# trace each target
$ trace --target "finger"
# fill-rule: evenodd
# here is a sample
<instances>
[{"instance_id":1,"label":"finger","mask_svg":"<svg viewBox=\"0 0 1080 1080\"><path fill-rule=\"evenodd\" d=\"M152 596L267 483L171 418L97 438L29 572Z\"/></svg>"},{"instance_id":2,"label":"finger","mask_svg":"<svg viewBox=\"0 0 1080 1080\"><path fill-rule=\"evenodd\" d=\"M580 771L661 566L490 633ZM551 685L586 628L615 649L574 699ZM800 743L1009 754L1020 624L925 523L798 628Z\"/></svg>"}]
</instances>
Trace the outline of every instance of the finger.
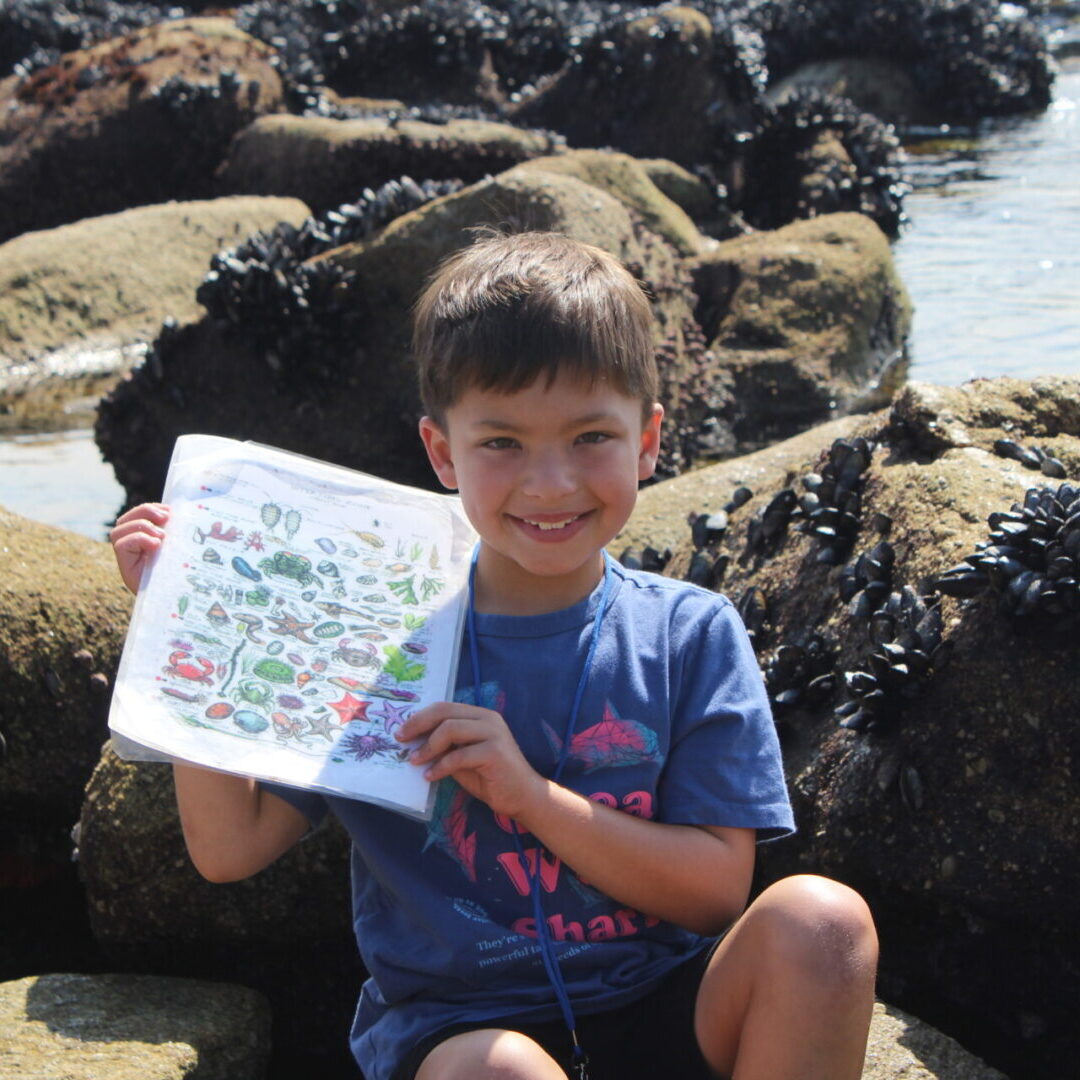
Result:
<instances>
[{"instance_id":1,"label":"finger","mask_svg":"<svg viewBox=\"0 0 1080 1080\"><path fill-rule=\"evenodd\" d=\"M475 771L488 764L490 760L489 748L483 742L470 745L455 747L432 763L424 770L424 778L430 781L435 781L462 773Z\"/></svg>"},{"instance_id":2,"label":"finger","mask_svg":"<svg viewBox=\"0 0 1080 1080\"><path fill-rule=\"evenodd\" d=\"M430 733L425 743L419 747L409 756L417 765L432 760L456 747L478 743L489 739L492 733L490 727L481 720L473 717L452 717L445 720Z\"/></svg>"},{"instance_id":3,"label":"finger","mask_svg":"<svg viewBox=\"0 0 1080 1080\"><path fill-rule=\"evenodd\" d=\"M401 742L425 736L452 717L479 717L491 711L465 704L445 701L434 703L416 711L394 733Z\"/></svg>"},{"instance_id":4,"label":"finger","mask_svg":"<svg viewBox=\"0 0 1080 1080\"><path fill-rule=\"evenodd\" d=\"M169 507L160 503L143 503L129 510L117 518L116 525L120 525L143 519L147 520L157 525L162 526L166 523L169 517Z\"/></svg>"},{"instance_id":5,"label":"finger","mask_svg":"<svg viewBox=\"0 0 1080 1080\"><path fill-rule=\"evenodd\" d=\"M166 534L164 528L144 519L138 519L131 521L117 524L109 533L109 539L115 545L120 541L130 537L145 537L154 539L158 543Z\"/></svg>"}]
</instances>

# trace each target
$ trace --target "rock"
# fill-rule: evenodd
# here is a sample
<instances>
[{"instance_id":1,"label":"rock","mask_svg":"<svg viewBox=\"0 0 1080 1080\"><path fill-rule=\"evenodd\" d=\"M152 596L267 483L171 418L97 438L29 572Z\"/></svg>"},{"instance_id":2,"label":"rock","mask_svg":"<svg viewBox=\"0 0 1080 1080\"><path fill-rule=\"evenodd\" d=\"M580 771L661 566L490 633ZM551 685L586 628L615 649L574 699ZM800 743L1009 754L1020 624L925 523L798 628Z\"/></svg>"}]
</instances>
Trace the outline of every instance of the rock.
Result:
<instances>
[{"instance_id":1,"label":"rock","mask_svg":"<svg viewBox=\"0 0 1080 1080\"><path fill-rule=\"evenodd\" d=\"M662 467L670 475L704 452L698 442L703 426L729 404L690 310L690 279L675 251L647 225L637 207L651 214L656 227L680 236L695 251L705 245L685 215L624 158L605 169L586 154L567 167L597 178L607 189L529 162L399 217L366 241L347 245L312 261L331 263L349 276L335 296L335 312L317 322L318 348L304 353L307 332L297 331L288 342L261 354L245 342L242 326L225 331L205 321L176 334L153 370L144 365L101 404L97 442L133 500L157 496L175 435L191 429L255 439L413 483L434 483L414 428L419 409L408 345L409 310L424 281L439 260L469 240L470 230L479 225L510 225L559 230L612 251L651 287L665 372L664 399L673 421Z\"/></svg>"},{"instance_id":2,"label":"rock","mask_svg":"<svg viewBox=\"0 0 1080 1080\"><path fill-rule=\"evenodd\" d=\"M71 854L70 830L78 817L83 788L97 760L107 733L108 693L102 693L93 676L102 673L111 684L115 674L130 611L130 598L120 582L109 546L25 519L0 508L0 551L5 572L0 583L0 729L6 751L0 771L0 851L3 855L45 864L67 865Z\"/></svg>"},{"instance_id":3,"label":"rock","mask_svg":"<svg viewBox=\"0 0 1080 1080\"><path fill-rule=\"evenodd\" d=\"M463 119L437 124L385 116L353 119L334 119L312 116L277 115L261 117L236 135L217 176L221 188L225 192L289 195L301 198L318 212L356 199L363 190L407 174L416 179L462 179L469 183L502 171L526 159L552 153L561 143L551 133L525 131L499 122Z\"/></svg>"},{"instance_id":4,"label":"rock","mask_svg":"<svg viewBox=\"0 0 1080 1080\"><path fill-rule=\"evenodd\" d=\"M573 147L612 146L635 156L662 157L687 165L709 159L717 112L722 111L728 96L717 75L713 59L713 31L707 15L690 7L671 6L619 21L599 31L562 70L508 111L516 123L559 130Z\"/></svg>"},{"instance_id":5,"label":"rock","mask_svg":"<svg viewBox=\"0 0 1080 1080\"><path fill-rule=\"evenodd\" d=\"M88 784L80 821L80 867L94 936L112 963L125 969L210 979L236 979L265 993L273 1008L276 1054L307 1060L310 1067L338 1065L348 1057L346 1036L363 972L356 950L350 917L348 836L333 822L326 824L265 871L240 883L213 885L200 876L187 857L175 804L171 772L168 765L122 762L107 746Z\"/></svg>"},{"instance_id":6,"label":"rock","mask_svg":"<svg viewBox=\"0 0 1080 1080\"><path fill-rule=\"evenodd\" d=\"M806 63L770 86L767 96L772 102L781 103L800 90L813 89L848 99L860 109L891 123L929 122L929 117L921 102L915 80L907 67L883 57L852 56Z\"/></svg>"},{"instance_id":7,"label":"rock","mask_svg":"<svg viewBox=\"0 0 1080 1080\"><path fill-rule=\"evenodd\" d=\"M874 1004L862 1080L1006 1080L1005 1076L964 1050L957 1042L896 1007L878 1001Z\"/></svg>"},{"instance_id":8,"label":"rock","mask_svg":"<svg viewBox=\"0 0 1080 1080\"><path fill-rule=\"evenodd\" d=\"M886 621L870 621L853 599L840 600L845 567L821 559L823 543L802 531L796 515L762 542L761 516L782 487L802 497L811 491L801 477L822 473L832 431L800 463L788 443L757 454L753 500L729 515L729 529L706 552L710 565L727 556L721 588L737 600L758 589L756 645L763 670L776 676L782 647L807 647L815 634L834 680L814 697L806 690L789 705L774 696L783 684L771 683L799 833L760 852L763 881L804 869L824 873L858 888L872 907L882 944L879 992L945 1031L1009 1074L1057 1080L1080 1051L1070 1004L1080 992L1080 952L1074 926L1080 913L1080 866L1074 856L1080 840L1080 728L1064 719L1080 712L1076 635L1049 619L1019 619L1000 609L995 592L939 599L943 652L931 655L925 677L914 666L888 676L868 660L872 637L911 654ZM993 451L1002 432L1050 446L1073 478L1080 476L1080 379L1045 378L1032 381L980 380L952 389L913 386L904 391L888 414L864 417L845 433L850 444L860 434L878 442L866 472L847 566L887 538L894 557L889 588L934 600L934 579L989 539L988 517L1022 501L1026 490L1061 484ZM887 691L880 724L870 731L842 729L834 713L870 675ZM700 489L730 496L730 483L750 476L727 463L693 473ZM677 577L688 573L694 550L688 530L664 572ZM648 537L632 520L628 531L639 545ZM717 502L700 498L693 509L715 511ZM890 689L910 685L911 698Z\"/></svg>"},{"instance_id":9,"label":"rock","mask_svg":"<svg viewBox=\"0 0 1080 1080\"><path fill-rule=\"evenodd\" d=\"M240 31L226 18L198 18L159 24L62 57L59 62L25 77L14 75L0 82L0 239L140 205L212 195L213 173L233 133L260 115L282 107L282 84L272 64L273 50Z\"/></svg>"},{"instance_id":10,"label":"rock","mask_svg":"<svg viewBox=\"0 0 1080 1080\"><path fill-rule=\"evenodd\" d=\"M138 208L16 237L0 246L0 427L33 424L35 428L63 425L62 405L80 396L101 397L154 337L166 317L188 323L203 314L194 291L207 272L211 255L258 229L267 229L282 220L299 224L309 215L306 206L294 199L239 197Z\"/></svg>"},{"instance_id":11,"label":"rock","mask_svg":"<svg viewBox=\"0 0 1080 1080\"><path fill-rule=\"evenodd\" d=\"M131 975L47 974L0 984L0 1028L5 1034L0 1051L0 1075L25 1080L193 1080L256 1080L264 1076L270 1048L270 1026L267 1006L259 994L247 988L184 979Z\"/></svg>"},{"instance_id":12,"label":"rock","mask_svg":"<svg viewBox=\"0 0 1080 1080\"><path fill-rule=\"evenodd\" d=\"M737 439L743 444L781 438L835 415L837 410L861 408L886 400L905 373L905 341L911 320L911 303L896 271L885 235L866 217L854 214L835 214L729 240L689 262L699 300L696 314L711 348L722 358L737 408L732 422Z\"/></svg>"}]
</instances>

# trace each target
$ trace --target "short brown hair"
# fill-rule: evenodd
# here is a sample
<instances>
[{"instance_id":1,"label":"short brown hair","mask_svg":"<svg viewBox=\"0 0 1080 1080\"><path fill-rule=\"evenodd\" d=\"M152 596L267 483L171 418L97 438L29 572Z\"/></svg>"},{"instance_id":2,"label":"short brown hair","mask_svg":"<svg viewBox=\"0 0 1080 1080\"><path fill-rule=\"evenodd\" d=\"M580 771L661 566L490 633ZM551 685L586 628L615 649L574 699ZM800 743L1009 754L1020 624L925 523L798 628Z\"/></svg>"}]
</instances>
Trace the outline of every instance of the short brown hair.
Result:
<instances>
[{"instance_id":1,"label":"short brown hair","mask_svg":"<svg viewBox=\"0 0 1080 1080\"><path fill-rule=\"evenodd\" d=\"M452 254L436 270L414 306L413 346L424 410L438 422L467 388L512 392L528 387L543 374L551 383L560 372L577 375L590 382L607 379L627 395L642 400L644 416L656 400L658 392L652 309L641 285L615 257L603 250L558 233L530 232L486 237Z\"/></svg>"}]
</instances>

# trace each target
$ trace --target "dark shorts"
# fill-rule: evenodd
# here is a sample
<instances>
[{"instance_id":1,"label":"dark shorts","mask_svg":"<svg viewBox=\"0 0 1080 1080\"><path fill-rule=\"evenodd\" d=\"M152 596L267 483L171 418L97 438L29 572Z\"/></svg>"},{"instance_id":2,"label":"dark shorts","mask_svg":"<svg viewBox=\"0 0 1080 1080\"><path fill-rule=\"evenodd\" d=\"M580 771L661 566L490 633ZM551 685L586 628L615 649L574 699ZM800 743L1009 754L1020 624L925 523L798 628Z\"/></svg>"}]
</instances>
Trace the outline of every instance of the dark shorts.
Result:
<instances>
[{"instance_id":1,"label":"dark shorts","mask_svg":"<svg viewBox=\"0 0 1080 1080\"><path fill-rule=\"evenodd\" d=\"M711 1080L714 1076L700 1053L694 1031L694 1010L699 985L714 947L707 948L669 973L644 997L613 1010L577 1017L578 1038L589 1060L588 1069L589 1080L654 1080L659 1076L670 1076L685 1080ZM453 1025L437 1031L419 1042L398 1066L391 1080L411 1080L426 1057L436 1046L452 1036L473 1030L496 1028L517 1031L535 1040L569 1073L573 1050L568 1030L562 1020L537 1023L518 1023L510 1016L478 1022Z\"/></svg>"}]
</instances>

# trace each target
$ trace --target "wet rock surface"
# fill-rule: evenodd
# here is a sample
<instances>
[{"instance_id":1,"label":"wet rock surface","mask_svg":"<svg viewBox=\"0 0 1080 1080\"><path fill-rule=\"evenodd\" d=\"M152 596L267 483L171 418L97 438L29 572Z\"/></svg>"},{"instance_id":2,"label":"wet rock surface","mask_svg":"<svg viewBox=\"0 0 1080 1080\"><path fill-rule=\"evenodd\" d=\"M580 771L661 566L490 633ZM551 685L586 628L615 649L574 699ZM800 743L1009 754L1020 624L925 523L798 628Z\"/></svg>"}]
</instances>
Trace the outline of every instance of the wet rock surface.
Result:
<instances>
[{"instance_id":1,"label":"wet rock surface","mask_svg":"<svg viewBox=\"0 0 1080 1080\"><path fill-rule=\"evenodd\" d=\"M1063 719L1078 710L1076 634L1060 627L1058 611L1015 611L988 588L962 598L935 589L937 576L989 543L1014 504L1029 505L1033 488L1061 499L1060 480L1044 477L993 451L1005 434L1032 436L1052 447L1070 477L1080 474L1076 379L1047 378L1030 381L980 380L955 389L909 386L887 412L840 422L811 454L808 436L698 473L643 493L636 516L614 546L670 543L670 535L649 535L661 498L664 518L716 512L738 484L752 484L754 497L728 514L725 530L682 535L664 573L684 577L705 558L714 586L741 602L773 700L800 832L760 852L763 879L810 868L844 880L862 892L874 910L883 946L879 990L890 1002L918 1004L919 1014L1015 1076L1064 1077L1078 1049L1067 1006L1080 989L1075 937L1078 730ZM855 535L845 562L836 562L830 539L814 532L804 498L832 460L851 461L862 440L872 449L862 482ZM872 695L872 722L849 723ZM768 519L769 544L753 542Z\"/></svg>"},{"instance_id":2,"label":"wet rock surface","mask_svg":"<svg viewBox=\"0 0 1080 1080\"><path fill-rule=\"evenodd\" d=\"M265 1002L252 989L209 982L153 976L49 974L0 984L0 1029L5 1033L0 1052L0 1075L48 1080L195 1080L257 1080L264 1075L269 1050L270 1020Z\"/></svg>"},{"instance_id":3,"label":"wet rock surface","mask_svg":"<svg viewBox=\"0 0 1080 1080\"><path fill-rule=\"evenodd\" d=\"M17 237L0 246L0 429L63 424L62 405L77 396L98 398L156 335L166 317L187 323L203 313L194 295L213 253L279 221L301 222L309 215L306 206L294 199L237 197L139 208Z\"/></svg>"},{"instance_id":4,"label":"wet rock surface","mask_svg":"<svg viewBox=\"0 0 1080 1080\"><path fill-rule=\"evenodd\" d=\"M282 83L271 62L273 49L238 30L228 18L205 18L161 24L72 53L27 75L13 75L0 82L0 238L5 239L28 230L46 228L139 205L203 197L213 193L213 174L233 133L261 114L281 108Z\"/></svg>"}]
</instances>

